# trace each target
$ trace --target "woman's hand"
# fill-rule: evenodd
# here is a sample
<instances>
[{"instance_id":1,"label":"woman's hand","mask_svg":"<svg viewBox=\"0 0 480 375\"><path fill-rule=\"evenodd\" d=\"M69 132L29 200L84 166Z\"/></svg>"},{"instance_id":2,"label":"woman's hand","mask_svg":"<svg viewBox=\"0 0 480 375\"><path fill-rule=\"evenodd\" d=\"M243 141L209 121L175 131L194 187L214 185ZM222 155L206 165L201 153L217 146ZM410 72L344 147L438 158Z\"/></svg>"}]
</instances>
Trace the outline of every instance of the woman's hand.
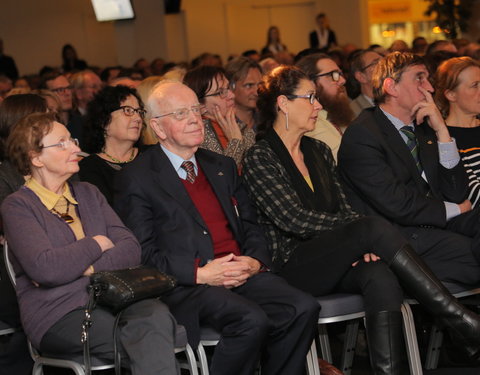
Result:
<instances>
[{"instance_id":1,"label":"woman's hand","mask_svg":"<svg viewBox=\"0 0 480 375\"><path fill-rule=\"evenodd\" d=\"M104 252L114 247L114 245L112 241L107 237L102 235L97 235L92 238L100 245L102 252Z\"/></svg>"},{"instance_id":2,"label":"woman's hand","mask_svg":"<svg viewBox=\"0 0 480 375\"><path fill-rule=\"evenodd\" d=\"M373 253L367 253L363 255L363 261L367 263L371 261L375 262L381 259L381 258ZM352 264L352 267L354 267L360 262L358 261L357 261Z\"/></svg>"},{"instance_id":3,"label":"woman's hand","mask_svg":"<svg viewBox=\"0 0 480 375\"><path fill-rule=\"evenodd\" d=\"M242 139L242 134L239 126L237 122L236 123L234 108L233 106L227 110L225 117L221 114L219 106L215 104L214 109L214 115L215 119L218 123L222 129L227 139L230 141L233 139Z\"/></svg>"}]
</instances>

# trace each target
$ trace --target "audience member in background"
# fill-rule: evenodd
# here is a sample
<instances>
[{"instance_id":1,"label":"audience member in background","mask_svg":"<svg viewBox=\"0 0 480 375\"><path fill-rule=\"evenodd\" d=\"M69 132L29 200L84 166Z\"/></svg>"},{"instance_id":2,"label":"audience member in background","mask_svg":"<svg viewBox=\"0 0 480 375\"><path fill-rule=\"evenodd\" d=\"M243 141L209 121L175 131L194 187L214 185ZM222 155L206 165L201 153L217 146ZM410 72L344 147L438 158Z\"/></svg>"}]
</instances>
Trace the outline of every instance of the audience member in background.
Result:
<instances>
[{"instance_id":1,"label":"audience member in background","mask_svg":"<svg viewBox=\"0 0 480 375\"><path fill-rule=\"evenodd\" d=\"M412 42L412 50L411 48L412 53L422 56L425 55L428 45L428 44L427 40L423 37L419 36L419 37L414 38Z\"/></svg>"},{"instance_id":2,"label":"audience member in background","mask_svg":"<svg viewBox=\"0 0 480 375\"><path fill-rule=\"evenodd\" d=\"M154 88L158 83L165 78L161 76L151 76L144 79L137 88L137 92L141 99L143 103L147 102L149 96ZM148 126L144 126L142 132L141 137L143 145L149 145L158 143L158 139L152 129ZM148 124L151 118L151 113L146 112L144 119L144 123ZM183 78L178 80L181 83Z\"/></svg>"},{"instance_id":3,"label":"audience member in background","mask_svg":"<svg viewBox=\"0 0 480 375\"><path fill-rule=\"evenodd\" d=\"M163 68L165 64L165 60L160 58L154 58L156 59L152 60L150 67L151 74L154 75L162 75L163 73Z\"/></svg>"},{"instance_id":4,"label":"audience member in background","mask_svg":"<svg viewBox=\"0 0 480 375\"><path fill-rule=\"evenodd\" d=\"M235 108L234 95L230 87L228 79L226 78L224 69L218 67L208 66L201 66L187 72L184 79L184 83L194 91L198 98L201 104L205 106L203 116L202 116L205 128L205 136L201 147L233 158L239 167L246 150L254 144L255 140L255 133L253 129L249 128L243 123L237 121L235 114Z\"/></svg>"},{"instance_id":5,"label":"audience member in background","mask_svg":"<svg viewBox=\"0 0 480 375\"><path fill-rule=\"evenodd\" d=\"M256 205L260 224L267 236L268 248L273 257L275 271L292 285L315 296L336 292L362 294L365 300L367 335L373 375L397 375L409 373L403 368L404 350L401 307L403 299L402 285L409 294L444 323L459 345L466 343L480 351L480 317L458 303L413 250L399 231L386 220L376 217L362 217L354 212L348 204L341 187L331 152L326 145L303 135L315 126L315 118L321 106L315 97L316 88L308 77L296 67L279 67L268 76L259 91L258 107L260 112L259 141L248 151L244 161L244 178L249 196Z\"/></svg>"},{"instance_id":6,"label":"audience member in background","mask_svg":"<svg viewBox=\"0 0 480 375\"><path fill-rule=\"evenodd\" d=\"M104 84L109 85L112 81L112 80L116 78L122 69L119 65L114 67L108 67L102 70L100 77Z\"/></svg>"},{"instance_id":7,"label":"audience member in background","mask_svg":"<svg viewBox=\"0 0 480 375\"><path fill-rule=\"evenodd\" d=\"M444 40L438 40L436 41L435 41L429 45L426 51L426 55L430 55L436 52L441 51L449 52L457 54L458 53L457 49L454 44L450 41Z\"/></svg>"},{"instance_id":8,"label":"audience member in background","mask_svg":"<svg viewBox=\"0 0 480 375\"><path fill-rule=\"evenodd\" d=\"M245 51L242 54L242 56L249 58L257 62L259 62L261 57L258 51L253 49Z\"/></svg>"},{"instance_id":9,"label":"audience member in background","mask_svg":"<svg viewBox=\"0 0 480 375\"><path fill-rule=\"evenodd\" d=\"M429 73L430 76L433 77L438 67L442 62L457 56L457 54L452 52L446 51L440 50L442 51L437 51L430 54L426 54L424 57L425 64Z\"/></svg>"},{"instance_id":10,"label":"audience member in background","mask_svg":"<svg viewBox=\"0 0 480 375\"><path fill-rule=\"evenodd\" d=\"M215 55L211 53L205 52L193 59L191 63L191 67L193 68L206 65L209 66L219 66L218 63L219 62L216 56L217 55Z\"/></svg>"},{"instance_id":11,"label":"audience member in background","mask_svg":"<svg viewBox=\"0 0 480 375\"><path fill-rule=\"evenodd\" d=\"M384 57L385 56L389 53L387 49L386 49L380 45L376 44L373 44L369 46L368 49L378 53L379 54Z\"/></svg>"},{"instance_id":12,"label":"audience member in background","mask_svg":"<svg viewBox=\"0 0 480 375\"><path fill-rule=\"evenodd\" d=\"M9 91L13 88L12 81L12 80L5 75L1 75L0 73L0 103L2 102L7 95Z\"/></svg>"},{"instance_id":13,"label":"audience member in background","mask_svg":"<svg viewBox=\"0 0 480 375\"><path fill-rule=\"evenodd\" d=\"M37 114L26 116L12 130L8 140L9 157L22 174L32 176L20 190L6 198L1 208L6 238L8 239L11 260L16 276L16 287L23 328L35 348L45 353L68 356L81 355L83 348L80 337L82 323L85 318L85 307L89 299L87 289L90 275L95 272L139 266L141 258L141 248L133 234L125 227L95 186L80 182L67 181L78 169L78 142L71 138L66 127L55 121L52 114ZM175 321L164 304L157 299L146 299L130 306L123 310L118 326L118 349L133 374L142 375L163 373L171 375L178 373L174 352ZM99 305L91 313L93 323L89 330L90 352L92 356L111 362L114 358L114 331L116 316Z\"/></svg>"},{"instance_id":14,"label":"audience member in background","mask_svg":"<svg viewBox=\"0 0 480 375\"><path fill-rule=\"evenodd\" d=\"M235 96L235 114L238 120L242 122L250 129L255 128L256 122L256 103L258 98L257 91L259 86L262 82L262 71L260 65L256 62L246 57L237 57L229 62L225 68L226 77Z\"/></svg>"},{"instance_id":15,"label":"audience member in background","mask_svg":"<svg viewBox=\"0 0 480 375\"><path fill-rule=\"evenodd\" d=\"M281 42L279 28L276 26L270 26L267 32L267 41L266 46L262 48L261 53L263 55L270 55L274 57L281 52L287 51L287 47Z\"/></svg>"},{"instance_id":16,"label":"audience member in background","mask_svg":"<svg viewBox=\"0 0 480 375\"><path fill-rule=\"evenodd\" d=\"M445 61L438 68L435 78L435 100L444 117L450 133L455 140L469 180L468 184L469 190L468 199L472 204L473 208L479 206L480 196L480 121L478 117L480 113L480 63L468 57L459 57Z\"/></svg>"},{"instance_id":17,"label":"audience member in background","mask_svg":"<svg viewBox=\"0 0 480 375\"><path fill-rule=\"evenodd\" d=\"M318 114L315 129L306 133L306 135L324 142L329 146L336 160L338 149L339 148L343 131L349 124L354 117L353 112L350 107L350 102L344 86L346 82L342 72L335 62L327 54L318 53L302 57L296 64L314 83L316 88L316 96L323 107Z\"/></svg>"},{"instance_id":18,"label":"audience member in background","mask_svg":"<svg viewBox=\"0 0 480 375\"><path fill-rule=\"evenodd\" d=\"M75 73L71 76L70 81L71 85L72 85L75 108L81 116L85 116L87 112L87 106L88 104L98 92L102 89L103 85L100 79L93 71L89 70L85 70Z\"/></svg>"},{"instance_id":19,"label":"audience member in background","mask_svg":"<svg viewBox=\"0 0 480 375\"><path fill-rule=\"evenodd\" d=\"M335 32L330 28L329 23L327 17L325 13L321 13L316 16L316 22L317 28L309 34L309 38L310 48L318 48L326 51L332 47L337 46L337 42Z\"/></svg>"},{"instance_id":20,"label":"audience member in background","mask_svg":"<svg viewBox=\"0 0 480 375\"><path fill-rule=\"evenodd\" d=\"M51 91L46 89L40 89L38 90L32 90L31 94L36 94L40 96L46 100L48 111L54 113L59 117L59 115L61 111L61 105L58 96Z\"/></svg>"},{"instance_id":21,"label":"audience member in background","mask_svg":"<svg viewBox=\"0 0 480 375\"><path fill-rule=\"evenodd\" d=\"M144 79L152 74L151 72L150 65L146 59L144 58L140 58L134 63L133 68L138 71L142 73L143 77Z\"/></svg>"},{"instance_id":22,"label":"audience member in background","mask_svg":"<svg viewBox=\"0 0 480 375\"><path fill-rule=\"evenodd\" d=\"M63 72L68 72L81 70L85 70L87 67L87 63L83 60L78 59L77 53L73 46L69 44L65 44L62 49L62 66Z\"/></svg>"},{"instance_id":23,"label":"audience member in background","mask_svg":"<svg viewBox=\"0 0 480 375\"><path fill-rule=\"evenodd\" d=\"M471 44L470 41L464 38L459 38L461 39L453 39L452 42L455 46L457 50L458 56L464 56L466 55L466 51L469 45Z\"/></svg>"},{"instance_id":24,"label":"audience member in background","mask_svg":"<svg viewBox=\"0 0 480 375\"><path fill-rule=\"evenodd\" d=\"M373 51L367 50L360 50L353 55L350 61L350 72L349 79L354 80L357 82L360 88L360 94L355 99L350 102L350 106L356 118L359 115L363 109L374 106L372 80L372 76L375 66L382 57L382 56Z\"/></svg>"},{"instance_id":25,"label":"audience member in background","mask_svg":"<svg viewBox=\"0 0 480 375\"><path fill-rule=\"evenodd\" d=\"M394 51L402 52L406 52L410 50L407 43L403 40L395 40L391 45L389 49L390 52L396 52Z\"/></svg>"},{"instance_id":26,"label":"audience member in background","mask_svg":"<svg viewBox=\"0 0 480 375\"><path fill-rule=\"evenodd\" d=\"M18 72L15 62L13 58L4 54L4 46L3 41L0 37L0 76L4 75L8 77L13 81L17 79L19 75Z\"/></svg>"},{"instance_id":27,"label":"audience member in background","mask_svg":"<svg viewBox=\"0 0 480 375\"><path fill-rule=\"evenodd\" d=\"M133 161L141 151L138 146L141 133L144 123L145 112L142 100L134 89L122 85L113 87L108 86L101 90L89 104L87 119L85 149L92 154L81 161L79 174L80 180L95 184L106 198L109 204L113 205L113 190L114 177L125 165Z\"/></svg>"},{"instance_id":28,"label":"audience member in background","mask_svg":"<svg viewBox=\"0 0 480 375\"><path fill-rule=\"evenodd\" d=\"M17 88L13 87L5 96L6 99L9 96L21 94L26 94L31 92L32 91L28 88Z\"/></svg>"},{"instance_id":29,"label":"audience member in background","mask_svg":"<svg viewBox=\"0 0 480 375\"><path fill-rule=\"evenodd\" d=\"M6 144L7 140L13 126L24 117L35 112L48 112L47 103L45 99L35 94L20 94L7 97L0 105L0 194L0 205L9 194L16 191L25 181L23 176L18 172L17 168L12 165L7 156Z\"/></svg>"},{"instance_id":30,"label":"audience member in background","mask_svg":"<svg viewBox=\"0 0 480 375\"><path fill-rule=\"evenodd\" d=\"M14 83L14 88L24 88L31 89L30 84L28 81L28 78L25 76L17 78Z\"/></svg>"},{"instance_id":31,"label":"audience member in background","mask_svg":"<svg viewBox=\"0 0 480 375\"><path fill-rule=\"evenodd\" d=\"M263 74L267 74L274 69L280 65L275 59L271 57L268 57L263 59L259 62L259 64L263 70L261 71L265 73Z\"/></svg>"}]
</instances>

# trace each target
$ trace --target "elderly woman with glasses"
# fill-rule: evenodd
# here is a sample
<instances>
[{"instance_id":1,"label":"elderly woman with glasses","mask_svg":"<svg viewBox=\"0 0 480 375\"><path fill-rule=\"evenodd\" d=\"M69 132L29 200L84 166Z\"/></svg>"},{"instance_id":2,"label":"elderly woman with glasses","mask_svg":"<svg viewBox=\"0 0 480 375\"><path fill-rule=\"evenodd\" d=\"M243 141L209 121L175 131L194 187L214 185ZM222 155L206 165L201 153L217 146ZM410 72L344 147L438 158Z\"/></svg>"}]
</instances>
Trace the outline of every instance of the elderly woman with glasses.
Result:
<instances>
[{"instance_id":1,"label":"elderly woman with glasses","mask_svg":"<svg viewBox=\"0 0 480 375\"><path fill-rule=\"evenodd\" d=\"M115 174L127 164L135 159L141 151L140 142L140 137L144 122L145 110L141 99L135 89L120 85L113 87L106 87L98 93L88 106L88 113L85 149L92 154L80 162L80 169L79 176L82 181L86 181L96 185L105 196L109 204L113 205L113 182Z\"/></svg>"},{"instance_id":2,"label":"elderly woman with glasses","mask_svg":"<svg viewBox=\"0 0 480 375\"><path fill-rule=\"evenodd\" d=\"M11 254L11 260L16 276L16 287L23 328L33 345L42 352L66 357L81 355L83 348L80 338L88 296L89 276L94 272L132 267L140 264L141 247L135 237L122 223L97 188L88 183L66 181L79 170L78 140L72 138L66 127L54 120L53 114L34 113L24 118L13 129L8 140L7 148L10 159L16 166L21 174L32 176L22 188L5 199L1 209L5 232ZM132 374L178 374L174 353L175 320L170 314L167 307L157 299L147 299L131 305L122 312L117 335L122 358L127 358ZM109 311L97 306L92 313L93 324L89 330L91 356L110 361L114 360L114 329L116 317Z\"/></svg>"},{"instance_id":3,"label":"elderly woman with glasses","mask_svg":"<svg viewBox=\"0 0 480 375\"><path fill-rule=\"evenodd\" d=\"M235 108L234 95L230 88L224 69L218 67L208 66L200 66L188 72L185 76L184 83L192 89L196 94L200 102L204 107L203 119L205 127L205 139L201 147L233 158L238 166L241 164L245 151L253 145L255 141L255 135L254 131L236 118L235 113Z\"/></svg>"}]
</instances>

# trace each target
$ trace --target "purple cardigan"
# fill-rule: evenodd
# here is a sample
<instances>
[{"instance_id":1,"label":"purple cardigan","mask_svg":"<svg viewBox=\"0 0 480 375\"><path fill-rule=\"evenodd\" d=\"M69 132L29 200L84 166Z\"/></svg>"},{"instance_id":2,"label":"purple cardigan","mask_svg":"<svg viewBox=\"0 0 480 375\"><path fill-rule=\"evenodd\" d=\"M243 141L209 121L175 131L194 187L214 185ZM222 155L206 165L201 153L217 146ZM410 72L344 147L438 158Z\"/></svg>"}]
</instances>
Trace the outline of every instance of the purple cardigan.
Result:
<instances>
[{"instance_id":1,"label":"purple cardigan","mask_svg":"<svg viewBox=\"0 0 480 375\"><path fill-rule=\"evenodd\" d=\"M64 221L46 209L37 196L30 189L23 187L13 194L7 197L1 207L5 235L9 245L11 261L16 274L16 291L19 303L23 328L33 345L38 348L44 334L60 319L72 310L84 306L89 298L86 289L90 279L83 276L83 272L92 264L96 271L120 269L140 264L140 245L134 236L123 224L96 187L88 183L74 182L70 185L73 194L78 203L77 213L81 219L86 238L77 241L72 230ZM92 237L96 235L105 235L115 244L114 248L102 253L100 247ZM32 280L41 285L36 288Z\"/></svg>"}]
</instances>

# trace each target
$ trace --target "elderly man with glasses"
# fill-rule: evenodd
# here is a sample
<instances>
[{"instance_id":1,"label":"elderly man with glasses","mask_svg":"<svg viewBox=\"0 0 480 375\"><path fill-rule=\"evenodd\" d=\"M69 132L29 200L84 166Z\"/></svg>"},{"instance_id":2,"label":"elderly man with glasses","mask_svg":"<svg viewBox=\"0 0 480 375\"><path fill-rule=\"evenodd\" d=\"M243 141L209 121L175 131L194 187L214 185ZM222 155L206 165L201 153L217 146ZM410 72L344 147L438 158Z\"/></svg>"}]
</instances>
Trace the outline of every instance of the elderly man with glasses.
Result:
<instances>
[{"instance_id":1,"label":"elderly man with glasses","mask_svg":"<svg viewBox=\"0 0 480 375\"><path fill-rule=\"evenodd\" d=\"M303 70L315 84L317 98L324 108L319 112L316 125L314 130L305 135L325 142L331 149L336 162L337 154L343 132L353 118L353 113L349 105L350 99L349 99L344 86L346 81L344 77L343 73L336 63L328 55L321 53L315 53L302 57L295 65Z\"/></svg>"},{"instance_id":2,"label":"elderly man with glasses","mask_svg":"<svg viewBox=\"0 0 480 375\"><path fill-rule=\"evenodd\" d=\"M179 322L186 327L190 342L194 346L198 345L200 326L211 326L221 333L221 338L215 349L210 366L210 374L253 374L257 363L261 360L262 374L301 374L304 369L305 358L315 333L319 307L315 299L291 286L269 271L271 260L264 237L256 221L254 210L240 181L234 160L214 152L199 148L204 139L204 128L201 116L203 108L193 90L178 82L162 81L154 90L147 101L147 109L151 114L150 126L159 140L159 144L152 146L119 173L116 187L115 206L121 218L137 237L142 247L142 261L176 277L178 286L162 298Z\"/></svg>"}]
</instances>

